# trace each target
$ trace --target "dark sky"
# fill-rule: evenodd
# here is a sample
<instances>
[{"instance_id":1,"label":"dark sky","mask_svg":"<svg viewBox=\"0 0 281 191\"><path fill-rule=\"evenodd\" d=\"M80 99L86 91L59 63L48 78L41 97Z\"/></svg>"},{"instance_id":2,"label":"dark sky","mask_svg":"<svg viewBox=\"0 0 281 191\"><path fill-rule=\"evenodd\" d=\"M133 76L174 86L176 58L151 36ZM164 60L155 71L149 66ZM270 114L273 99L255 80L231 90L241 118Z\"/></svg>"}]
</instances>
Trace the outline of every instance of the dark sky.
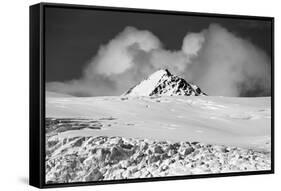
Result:
<instances>
[{"instance_id":1,"label":"dark sky","mask_svg":"<svg viewBox=\"0 0 281 191\"><path fill-rule=\"evenodd\" d=\"M217 23L238 36L250 41L256 46L264 50L270 57L271 51L271 25L269 21L237 19L206 17L190 16L170 15L139 13L134 13L111 11L102 11L82 9L60 8L47 7L45 12L46 64L46 82L57 81L65 81L79 78L82 74L82 70L89 61L97 52L100 45L105 44L123 30L127 26L133 26L141 30L148 30L158 37L164 45L166 49L173 50L177 50L181 48L183 39L188 32L199 32L204 29L208 28L211 23Z\"/></svg>"}]
</instances>

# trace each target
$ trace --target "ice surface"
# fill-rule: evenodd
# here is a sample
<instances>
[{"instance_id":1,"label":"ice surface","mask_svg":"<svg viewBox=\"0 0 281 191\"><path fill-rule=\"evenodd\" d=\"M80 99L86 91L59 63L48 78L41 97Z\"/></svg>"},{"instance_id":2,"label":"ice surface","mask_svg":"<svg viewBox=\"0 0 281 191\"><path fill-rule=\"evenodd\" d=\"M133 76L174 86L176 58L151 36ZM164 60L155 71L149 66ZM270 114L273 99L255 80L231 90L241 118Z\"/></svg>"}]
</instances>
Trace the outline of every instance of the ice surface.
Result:
<instances>
[{"instance_id":1,"label":"ice surface","mask_svg":"<svg viewBox=\"0 0 281 191\"><path fill-rule=\"evenodd\" d=\"M118 136L132 138L145 138L154 140L177 141L197 141L205 143L234 146L270 151L271 119L271 97L251 98L241 98L202 96L198 97L190 96L156 97L79 97L47 97L46 102L46 117L63 118L87 118L95 120L102 124L101 130L86 129L76 130L70 130L60 133L58 137L95 136ZM105 120L109 118L113 120Z\"/></svg>"},{"instance_id":2,"label":"ice surface","mask_svg":"<svg viewBox=\"0 0 281 191\"><path fill-rule=\"evenodd\" d=\"M154 141L146 139L139 139L115 137L98 136L100 137L87 136L68 138L59 138L56 135L48 138L46 149L46 161L45 165L46 173L46 183L59 183L108 180L121 179L128 179L184 175L221 173L268 170L271 168L271 156L269 152L262 152L234 147L204 144L196 142L179 142L173 143L166 141Z\"/></svg>"}]
</instances>

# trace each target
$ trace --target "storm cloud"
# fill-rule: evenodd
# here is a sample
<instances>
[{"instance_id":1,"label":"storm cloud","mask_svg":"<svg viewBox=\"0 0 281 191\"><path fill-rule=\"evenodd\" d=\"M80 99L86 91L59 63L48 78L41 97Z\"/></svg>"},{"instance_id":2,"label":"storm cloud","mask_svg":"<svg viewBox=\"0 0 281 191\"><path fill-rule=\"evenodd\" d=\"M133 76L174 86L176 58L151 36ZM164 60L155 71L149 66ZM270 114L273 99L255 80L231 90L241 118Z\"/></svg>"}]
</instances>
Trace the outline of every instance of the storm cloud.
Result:
<instances>
[{"instance_id":1,"label":"storm cloud","mask_svg":"<svg viewBox=\"0 0 281 191\"><path fill-rule=\"evenodd\" d=\"M247 40L243 39L217 24L211 24L209 27L198 33L187 33L182 42L182 48L179 50L167 50L158 37L151 32L146 30L142 30L129 26L127 27L106 44L101 45L96 55L95 54L84 69L81 78L63 82L48 82L46 85L47 90L57 92L78 96L120 95L133 86L160 68L168 68L173 74L178 75L199 86L205 92L209 95L218 96L270 96L271 88L271 61L266 53Z\"/></svg>"}]
</instances>

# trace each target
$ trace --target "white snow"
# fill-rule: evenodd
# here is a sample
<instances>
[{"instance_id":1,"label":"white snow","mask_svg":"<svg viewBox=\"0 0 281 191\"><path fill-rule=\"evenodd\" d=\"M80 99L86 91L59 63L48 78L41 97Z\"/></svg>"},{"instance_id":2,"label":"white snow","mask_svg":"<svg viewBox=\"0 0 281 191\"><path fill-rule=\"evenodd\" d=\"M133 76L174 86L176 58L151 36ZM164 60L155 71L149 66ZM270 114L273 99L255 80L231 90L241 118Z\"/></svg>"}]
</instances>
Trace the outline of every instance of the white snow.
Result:
<instances>
[{"instance_id":1,"label":"white snow","mask_svg":"<svg viewBox=\"0 0 281 191\"><path fill-rule=\"evenodd\" d=\"M166 75L167 73L164 69L160 69L162 70L159 70L149 76L148 79L147 79L143 81L138 85L133 88L129 95L130 96L149 96L149 95L155 88L158 84L160 79Z\"/></svg>"},{"instance_id":2,"label":"white snow","mask_svg":"<svg viewBox=\"0 0 281 191\"><path fill-rule=\"evenodd\" d=\"M119 136L131 138L145 138L157 140L182 141L196 141L205 143L234 146L264 150L270 150L271 120L271 108L271 97L253 98L239 98L223 97L201 96L196 97L192 96L174 96L172 97L128 97L128 99L122 99L122 97L90 97L86 98L70 97L47 97L46 102L46 117L56 117L89 118L100 121L103 125L101 130L84 129L82 130L71 130L59 134L60 137L87 136L98 136L102 135L109 136ZM115 120L102 120L102 118L108 118L109 116ZM158 72L155 76L161 75L164 73ZM152 76L152 81L157 77Z\"/></svg>"},{"instance_id":3,"label":"white snow","mask_svg":"<svg viewBox=\"0 0 281 191\"><path fill-rule=\"evenodd\" d=\"M46 97L73 97L73 96L65 94L55 92L47 91L46 91L45 95L46 93Z\"/></svg>"}]
</instances>

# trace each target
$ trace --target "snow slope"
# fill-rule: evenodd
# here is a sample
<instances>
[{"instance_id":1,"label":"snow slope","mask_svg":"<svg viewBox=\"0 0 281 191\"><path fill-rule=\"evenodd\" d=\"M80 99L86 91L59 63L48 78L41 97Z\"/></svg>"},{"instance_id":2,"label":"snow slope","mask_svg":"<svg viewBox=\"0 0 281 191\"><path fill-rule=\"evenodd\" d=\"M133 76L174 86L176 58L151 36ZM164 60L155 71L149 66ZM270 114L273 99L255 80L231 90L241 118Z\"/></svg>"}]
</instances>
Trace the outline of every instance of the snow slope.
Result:
<instances>
[{"instance_id":1,"label":"snow slope","mask_svg":"<svg viewBox=\"0 0 281 191\"><path fill-rule=\"evenodd\" d=\"M46 92L46 97L73 97L73 96L65 94L55 92L47 91Z\"/></svg>"},{"instance_id":2,"label":"snow slope","mask_svg":"<svg viewBox=\"0 0 281 191\"><path fill-rule=\"evenodd\" d=\"M58 137L94 136L118 136L132 138L144 138L156 140L175 141L196 141L211 144L215 144L233 146L238 146L244 148L252 148L256 150L261 150L270 151L271 118L270 97L252 98L239 98L223 97L201 96L164 96L162 97L88 97L90 98L66 97L62 98L56 97L47 97L46 102L46 117L55 118L89 118L97 121L102 125L100 130L85 128L78 130L69 130L59 133Z\"/></svg>"}]
</instances>

